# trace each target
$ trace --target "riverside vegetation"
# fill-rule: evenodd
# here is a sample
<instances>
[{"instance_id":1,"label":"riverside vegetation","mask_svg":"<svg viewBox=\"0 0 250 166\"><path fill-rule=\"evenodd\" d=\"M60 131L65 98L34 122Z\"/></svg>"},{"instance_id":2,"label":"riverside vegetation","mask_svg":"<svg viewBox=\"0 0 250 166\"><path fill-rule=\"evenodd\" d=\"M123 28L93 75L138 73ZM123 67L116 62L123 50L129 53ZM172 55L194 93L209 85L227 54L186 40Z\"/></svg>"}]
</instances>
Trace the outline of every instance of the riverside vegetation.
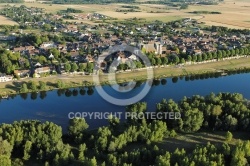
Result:
<instances>
[{"instance_id":1,"label":"riverside vegetation","mask_svg":"<svg viewBox=\"0 0 250 166\"><path fill-rule=\"evenodd\" d=\"M84 119L72 119L69 121L68 132L63 135L62 128L53 123L49 122L42 123L38 121L34 120L14 122L13 124L0 124L0 164L4 166L15 165L67 165L160 165L182 165L186 166L195 165L245 165L249 163L250 149L250 142L242 140L235 141L232 131L249 131L250 127L250 110L249 103L241 94L235 93L224 93L212 94L203 97L197 95L190 97L184 97L181 101L177 102L163 99L161 102L156 104L156 112L180 112L183 118L174 120L160 119L128 119L125 123L121 123L117 117L110 117L108 126L102 127L95 130L88 130L88 125ZM179 134L198 133L202 130L208 132L219 130L224 130L224 142L215 144L208 142L203 145L197 145L190 150L178 148L171 152L158 146L157 143L170 139L175 140ZM147 103L140 102L126 107L126 111L131 112L144 113L151 110L147 110Z\"/></svg>"},{"instance_id":2,"label":"riverside vegetation","mask_svg":"<svg viewBox=\"0 0 250 166\"><path fill-rule=\"evenodd\" d=\"M54 83L41 81L38 82L34 81L23 82L19 84L15 84L17 85L16 89L23 99L27 98L28 93L31 93L31 98L35 100L38 96L38 92L40 91L40 97L44 99L47 95L46 96L46 91L54 89L58 89L58 94L60 97L63 93L67 97L73 96L77 96L78 94L83 95L87 94L88 95L92 95L94 92L94 88L95 84L91 83L93 82L83 81L78 84L67 83L67 85L64 81L58 80ZM177 83L178 81L183 79L186 81L202 80L205 79L222 77L223 76L223 72L226 72L228 76L229 75L241 74L250 72L250 68L240 68L242 69L233 70L235 69L229 70L225 70L222 72L214 72L196 73L179 76L173 76L171 80L172 80L173 83ZM152 86L164 85L167 84L167 80L164 78L155 78L154 80L153 78ZM140 87L143 82L146 80L142 78L141 80L139 79L136 80L136 85L134 88ZM12 98L14 98L17 94L13 93L8 95ZM120 81L122 82L117 82L119 83L121 89L124 82L125 81ZM111 84L108 82L102 82L101 85L106 85Z\"/></svg>"}]
</instances>

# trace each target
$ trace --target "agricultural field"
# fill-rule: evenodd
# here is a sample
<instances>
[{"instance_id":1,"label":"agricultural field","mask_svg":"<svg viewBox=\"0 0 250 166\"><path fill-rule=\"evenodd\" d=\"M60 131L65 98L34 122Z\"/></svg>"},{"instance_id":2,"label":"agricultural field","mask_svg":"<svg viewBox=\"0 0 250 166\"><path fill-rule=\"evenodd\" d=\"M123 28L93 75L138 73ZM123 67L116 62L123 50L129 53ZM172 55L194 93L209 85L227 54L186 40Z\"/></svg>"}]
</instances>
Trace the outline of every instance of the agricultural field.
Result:
<instances>
[{"instance_id":1,"label":"agricultural field","mask_svg":"<svg viewBox=\"0 0 250 166\"><path fill-rule=\"evenodd\" d=\"M138 6L140 12L116 12L116 10L125 9L121 6L128 4L115 4L103 5L97 4L92 5L88 4L79 5L71 4L73 5L53 4L44 4L40 2L35 2L33 3L27 2L23 4L29 7L35 6L41 8L45 8L48 13L56 14L60 10L64 10L67 8L73 8L82 10L85 13L91 13L96 12L121 20L137 17L138 18L143 18L147 21L159 20L165 22L176 20L182 18L190 17L206 24L206 25L225 26L229 28L246 29L244 28L250 29L250 11L249 13L250 6L250 2L245 0L234 1L232 0L226 0L218 5L190 5L188 9L183 10L179 10L176 8L170 7L166 5L154 4L143 4L139 5L137 4L133 4L134 6ZM193 11L208 11L221 12L221 14L192 14ZM8 24L12 25L16 23L9 20L2 16L0 16L0 20L2 24ZM5 4L0 4L1 9ZM17 6L22 4L14 4ZM88 24L91 22L87 21L86 23ZM76 20L70 20L73 21L78 21Z\"/></svg>"},{"instance_id":2,"label":"agricultural field","mask_svg":"<svg viewBox=\"0 0 250 166\"><path fill-rule=\"evenodd\" d=\"M0 16L0 24L3 25L17 25L17 23L1 15Z\"/></svg>"},{"instance_id":3,"label":"agricultural field","mask_svg":"<svg viewBox=\"0 0 250 166\"><path fill-rule=\"evenodd\" d=\"M236 1L227 0L225 3L217 5L210 6L206 8L203 6L192 6L187 10L195 11L199 10L214 11L218 11L222 13L223 14L215 15L211 14L205 15L202 16L204 17L198 21L200 21L205 22L207 25L224 26L231 28L246 29L244 28L250 29L250 11L249 13L250 7L250 1Z\"/></svg>"}]
</instances>

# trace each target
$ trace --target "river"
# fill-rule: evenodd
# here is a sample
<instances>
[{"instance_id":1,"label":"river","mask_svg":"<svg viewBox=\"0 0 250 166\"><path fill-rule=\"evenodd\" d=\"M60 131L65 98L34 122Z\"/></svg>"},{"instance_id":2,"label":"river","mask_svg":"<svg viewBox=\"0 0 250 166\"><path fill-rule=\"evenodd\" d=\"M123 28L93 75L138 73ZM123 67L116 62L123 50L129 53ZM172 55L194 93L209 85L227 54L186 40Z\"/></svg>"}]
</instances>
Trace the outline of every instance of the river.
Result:
<instances>
[{"instance_id":1,"label":"river","mask_svg":"<svg viewBox=\"0 0 250 166\"><path fill-rule=\"evenodd\" d=\"M1 99L0 106L0 123L12 123L13 121L35 119L42 121L51 121L61 126L66 131L69 119L67 115L71 112L125 112L125 106L118 106L111 104L106 101L96 92L95 88L88 90L88 88L84 88L81 92L79 87L65 92L55 90L46 92L12 96L8 99ZM156 82L149 92L141 101L144 101L148 103L148 110L153 111L155 110L156 103L160 102L164 98L169 99L171 98L177 101L181 99L185 96L189 97L193 95L206 95L212 92L216 93L221 92L235 92L243 94L245 98L250 99L250 73L244 73L242 74L230 75L217 78L212 78L193 80L185 79L185 77L176 81L171 78L164 78L164 80ZM141 86L135 88L129 92L123 93L119 93L114 90L108 85L102 87L111 95L118 98L130 97L140 92L140 91L146 83L142 82ZM91 129L105 125L107 125L107 120L96 120L88 118L86 120Z\"/></svg>"}]
</instances>

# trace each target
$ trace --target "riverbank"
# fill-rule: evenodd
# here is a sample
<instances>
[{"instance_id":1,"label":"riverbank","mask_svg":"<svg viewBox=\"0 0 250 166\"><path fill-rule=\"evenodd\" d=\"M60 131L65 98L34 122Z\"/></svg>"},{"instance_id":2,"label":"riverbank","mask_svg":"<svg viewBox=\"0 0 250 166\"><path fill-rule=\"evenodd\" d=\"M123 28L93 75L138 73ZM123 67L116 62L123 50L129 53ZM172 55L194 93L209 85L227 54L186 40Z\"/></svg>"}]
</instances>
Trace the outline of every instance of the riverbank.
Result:
<instances>
[{"instance_id":1,"label":"riverbank","mask_svg":"<svg viewBox=\"0 0 250 166\"><path fill-rule=\"evenodd\" d=\"M244 57L244 58L225 60L218 61L205 63L185 65L184 66L180 65L172 66L159 67L153 68L155 78L172 77L176 76L180 76L200 74L216 72L220 71L235 70L243 68L250 68L250 58ZM84 86L88 86L93 85L93 76L89 75L69 74L65 75L59 75L51 76L40 78L30 78L8 82L0 83L0 95L2 94L6 95L7 94L15 94L19 93L19 89L22 83L26 83L32 80L38 83L40 81L46 82L47 86L46 90L50 90L57 89L57 84L56 84L58 80L62 80L65 84L65 88L79 87ZM133 71L117 73L116 76L117 82L122 83L120 82L125 82L133 80L135 81L144 80L147 78L147 74L146 70L140 70L136 71ZM101 84L108 84L108 75L103 74L99 77Z\"/></svg>"}]
</instances>

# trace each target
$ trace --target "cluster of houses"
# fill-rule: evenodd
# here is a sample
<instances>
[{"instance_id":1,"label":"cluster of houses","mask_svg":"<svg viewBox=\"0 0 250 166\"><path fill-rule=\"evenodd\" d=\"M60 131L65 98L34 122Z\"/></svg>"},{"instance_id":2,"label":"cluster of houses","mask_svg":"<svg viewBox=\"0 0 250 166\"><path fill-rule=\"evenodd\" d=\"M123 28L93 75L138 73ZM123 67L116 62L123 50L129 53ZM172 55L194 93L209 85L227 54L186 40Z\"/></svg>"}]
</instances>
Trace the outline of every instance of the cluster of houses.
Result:
<instances>
[{"instance_id":1,"label":"cluster of houses","mask_svg":"<svg viewBox=\"0 0 250 166\"><path fill-rule=\"evenodd\" d=\"M78 20L91 20L89 19L98 20L106 19L111 18L107 16L102 14L96 13L73 13L69 15L73 17L73 19ZM52 18L58 20L64 18L62 17L66 15L64 14L56 14L58 15L53 15Z\"/></svg>"},{"instance_id":2,"label":"cluster of houses","mask_svg":"<svg viewBox=\"0 0 250 166\"><path fill-rule=\"evenodd\" d=\"M54 54L49 54L48 50L52 48L56 48L60 53L67 54L71 57L71 60L77 63L81 63L94 62L96 57L102 54L109 48L116 45L128 45L133 46L139 49L144 49L146 53L150 53L150 52L162 57L167 56L173 54L178 55L181 53L191 55L198 55L204 52L213 52L219 49L227 49L227 50L244 47L244 42L250 40L250 36L244 35L238 36L234 35L230 36L218 36L217 33L205 32L199 36L194 33L187 32L174 35L170 37L165 35L161 36L155 31L146 37L135 40L132 34L125 36L120 37L117 35L106 33L98 36L90 31L86 32L77 32L75 37L80 40L76 42L67 42L64 44L58 44L54 42L46 42L42 43L39 47L31 46L33 45L17 47L13 48L13 52L19 52L23 55L31 55L29 56L43 55L49 59L54 59ZM35 73L40 74L50 72L52 68L47 66L43 66L41 65L35 65ZM131 58L135 59L132 54L128 55L122 54L119 53L119 59L124 63ZM28 70L18 70L14 72L18 75L23 76L28 74ZM150 26L143 26L145 27L136 28L137 33L142 32L149 29ZM71 32L77 29L79 27L76 25L68 25L67 27ZM85 50L83 51L87 54L83 55L81 54L80 50ZM101 64L103 69L105 67L105 61ZM178 48L178 51L173 49L174 48ZM2 79L3 82L8 79ZM123 27L117 27L122 29Z\"/></svg>"},{"instance_id":3,"label":"cluster of houses","mask_svg":"<svg viewBox=\"0 0 250 166\"><path fill-rule=\"evenodd\" d=\"M219 36L217 32L203 31L196 27L196 21L188 18L182 21L181 26L182 27L193 25L193 30L189 31L182 31L178 28L174 28L165 23L137 24L139 25L115 24L115 23L95 25L71 24L61 24L63 23L54 24L56 33L65 34L69 34L75 38L76 42L67 42L64 44L60 44L51 41L42 43L38 48L28 43L22 46L12 48L12 52L20 52L23 57L30 57L39 55L43 55L48 59L54 59L54 55L48 52L53 48L58 50L62 54L69 56L72 62L81 63L95 63L95 59L99 56L104 54L110 47L118 45L127 45L132 46L140 50L145 50L146 53L153 53L157 56L163 57L174 54L178 56L179 54L198 55L207 52L214 52L220 49L230 50L232 49L244 47L245 43L250 42L250 35L241 34L226 36ZM56 69L52 66L47 66L34 62L33 69L36 74L40 74L49 72ZM92 14L74 14L74 17L81 19L88 19L92 18L99 19L104 19L108 17L97 13ZM137 60L136 55L132 54L126 55L127 53L117 52L116 58L123 63L129 60ZM22 77L29 75L31 71L29 70L15 70L14 73L19 76ZM10 77L5 75L1 75L1 83L10 80ZM102 70L106 67L107 63L104 58L102 63L100 63ZM171 35L166 35L163 29L170 28ZM51 17L51 20L60 18L60 15L55 15ZM40 22L38 26L43 26L45 22ZM96 33L98 29L102 29L102 33ZM33 13L39 13L30 11Z\"/></svg>"}]
</instances>

